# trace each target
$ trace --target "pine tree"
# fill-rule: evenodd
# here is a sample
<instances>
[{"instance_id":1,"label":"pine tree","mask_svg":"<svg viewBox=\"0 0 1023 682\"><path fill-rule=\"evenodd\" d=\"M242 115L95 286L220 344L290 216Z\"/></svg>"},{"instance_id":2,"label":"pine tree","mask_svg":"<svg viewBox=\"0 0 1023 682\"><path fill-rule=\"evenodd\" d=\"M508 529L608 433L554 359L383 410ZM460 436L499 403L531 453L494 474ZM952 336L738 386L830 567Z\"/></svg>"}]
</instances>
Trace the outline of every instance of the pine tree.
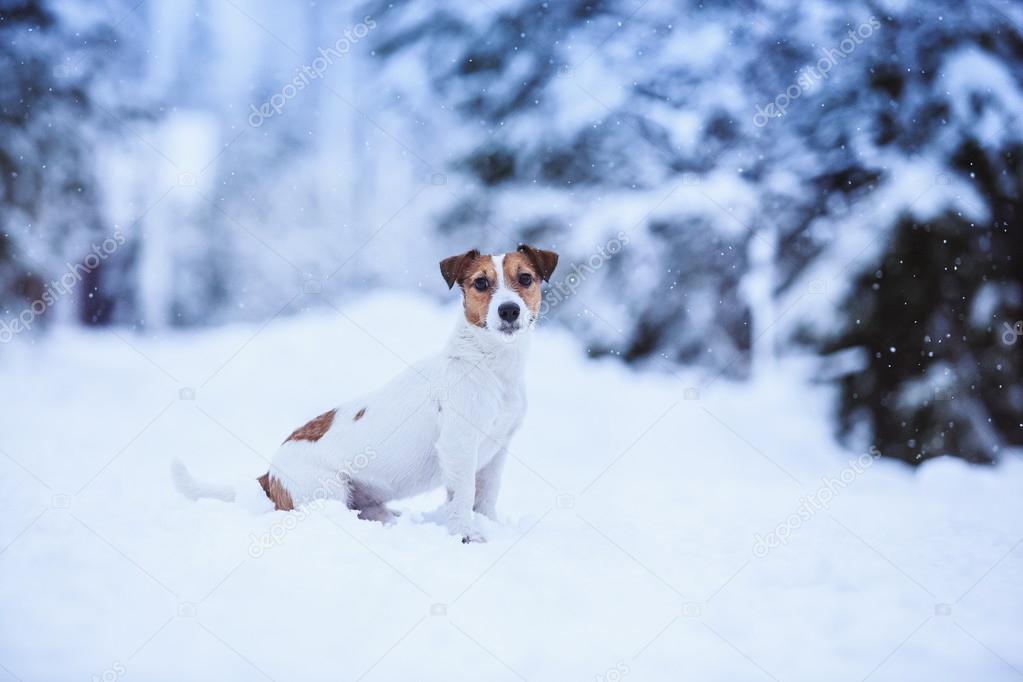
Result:
<instances>
[{"instance_id":1,"label":"pine tree","mask_svg":"<svg viewBox=\"0 0 1023 682\"><path fill-rule=\"evenodd\" d=\"M94 26L84 35L75 36L66 32L52 3L46 0L3 0L0 4L0 73L4 73L0 96L0 202L5 208L0 214L0 305L9 319L42 296L51 279L59 277L67 261L80 259L89 238L102 233L97 181L94 172L91 135L98 127L96 113L90 105L89 84L94 76L95 56L110 48L111 32L107 25ZM83 321L92 321L83 307Z\"/></svg>"},{"instance_id":2,"label":"pine tree","mask_svg":"<svg viewBox=\"0 0 1023 682\"><path fill-rule=\"evenodd\" d=\"M987 152L972 142L964 144L953 160L958 169L973 176L979 193L989 199L990 220L978 225L950 211L930 221L917 221L906 215L896 224L881 263L859 275L845 304L846 326L825 347L826 352L860 348L865 356L865 367L841 378L840 421L843 433L849 434L863 418L885 454L913 463L949 453L983 464L995 461L1006 445L1023 445L1023 340L1016 327L1023 318L1023 223L1021 145L1014 145L999 153Z\"/></svg>"},{"instance_id":3,"label":"pine tree","mask_svg":"<svg viewBox=\"0 0 1023 682\"><path fill-rule=\"evenodd\" d=\"M449 8L425 14L408 2L377 3L382 33L376 54L402 64L388 84L421 124L455 132L456 168L470 185L437 224L453 242L538 239L562 248L565 263L586 262L600 233L628 232L631 244L594 273L579 274L553 315L576 329L592 352L616 354L634 363L657 357L744 377L793 340L813 350L857 349L869 357L865 370L839 379L841 432L863 432L883 453L913 461L947 452L987 462L1005 445L1019 442L1020 390L1016 347L998 346L998 332L1019 319L1019 126L1011 125L1022 109L1020 22L995 3L934 2L883 9L873 2L707 3L543 2L525 0L488 13ZM807 319L804 297L816 277L840 277L847 268L855 275L837 320ZM846 241L887 245L877 253ZM985 316L976 311L996 300Z\"/></svg>"}]
</instances>

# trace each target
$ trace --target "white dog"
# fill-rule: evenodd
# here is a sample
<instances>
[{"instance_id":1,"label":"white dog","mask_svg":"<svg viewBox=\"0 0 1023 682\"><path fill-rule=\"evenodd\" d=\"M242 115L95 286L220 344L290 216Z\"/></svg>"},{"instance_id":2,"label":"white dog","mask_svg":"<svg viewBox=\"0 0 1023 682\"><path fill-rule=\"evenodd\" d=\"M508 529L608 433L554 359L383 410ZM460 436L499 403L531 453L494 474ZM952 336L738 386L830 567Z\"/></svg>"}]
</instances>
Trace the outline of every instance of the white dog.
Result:
<instances>
[{"instance_id":1,"label":"white dog","mask_svg":"<svg viewBox=\"0 0 1023 682\"><path fill-rule=\"evenodd\" d=\"M524 363L530 332L536 322L541 300L541 280L548 281L558 261L558 254L522 245L514 252L498 255L481 255L477 249L442 260L439 268L450 289L457 283L462 291L464 313L443 352L404 371L379 390L325 412L289 435L274 457L268 472L257 480L277 509L287 510L320 498L338 499L359 512L360 518L389 522L394 516L384 503L445 486L448 499L435 516L465 542L484 540L474 523L473 511L493 518L509 440L519 427L525 412ZM233 502L234 488L206 486L195 481L178 461L172 469L178 488L189 498L212 497Z\"/></svg>"}]
</instances>

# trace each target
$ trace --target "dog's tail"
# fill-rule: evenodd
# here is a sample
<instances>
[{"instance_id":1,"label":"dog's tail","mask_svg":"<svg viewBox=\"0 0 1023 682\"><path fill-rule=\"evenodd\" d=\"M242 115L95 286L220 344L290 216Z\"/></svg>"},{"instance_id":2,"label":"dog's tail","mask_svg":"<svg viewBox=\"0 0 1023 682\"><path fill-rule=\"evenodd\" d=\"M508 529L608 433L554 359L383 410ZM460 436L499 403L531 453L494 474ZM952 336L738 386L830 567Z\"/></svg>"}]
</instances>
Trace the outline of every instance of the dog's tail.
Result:
<instances>
[{"instance_id":1,"label":"dog's tail","mask_svg":"<svg viewBox=\"0 0 1023 682\"><path fill-rule=\"evenodd\" d=\"M178 459L174 459L171 466L171 473L175 486L182 495L191 500L196 500L205 498L216 499L226 502L234 502L236 498L236 492L234 486L224 485L212 485L201 482L194 478L182 462Z\"/></svg>"}]
</instances>

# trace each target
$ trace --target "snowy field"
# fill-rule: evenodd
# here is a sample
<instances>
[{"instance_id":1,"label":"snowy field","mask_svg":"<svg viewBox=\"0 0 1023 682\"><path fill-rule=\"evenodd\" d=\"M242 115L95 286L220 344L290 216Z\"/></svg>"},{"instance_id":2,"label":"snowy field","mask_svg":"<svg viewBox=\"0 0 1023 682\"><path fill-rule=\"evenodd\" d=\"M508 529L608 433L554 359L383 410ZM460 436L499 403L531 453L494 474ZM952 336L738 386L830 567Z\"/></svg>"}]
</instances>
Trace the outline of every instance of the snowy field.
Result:
<instances>
[{"instance_id":1,"label":"snowy field","mask_svg":"<svg viewBox=\"0 0 1023 682\"><path fill-rule=\"evenodd\" d=\"M328 408L376 385L443 343L458 311L415 297L380 294L333 312L204 332L164 332L154 339L113 331L59 330L33 345L21 339L1 349L0 367L6 388L0 400L0 679L29 680L676 680L1014 680L1023 674L1023 460L1011 456L997 469L974 468L953 459L931 462L919 471L835 446L828 421L831 391L808 381L810 366L786 365L746 386L697 375L637 374L612 361L591 362L564 331L538 331L529 368L530 409L506 472L499 512L505 522L487 525L489 543L466 546L420 516L441 500L437 494L396 504L405 513L393 528L361 520L337 503L291 512L266 512L255 479L289 431ZM186 501L173 490L168 469L176 456L207 480L249 478L254 495L236 504Z\"/></svg>"}]
</instances>

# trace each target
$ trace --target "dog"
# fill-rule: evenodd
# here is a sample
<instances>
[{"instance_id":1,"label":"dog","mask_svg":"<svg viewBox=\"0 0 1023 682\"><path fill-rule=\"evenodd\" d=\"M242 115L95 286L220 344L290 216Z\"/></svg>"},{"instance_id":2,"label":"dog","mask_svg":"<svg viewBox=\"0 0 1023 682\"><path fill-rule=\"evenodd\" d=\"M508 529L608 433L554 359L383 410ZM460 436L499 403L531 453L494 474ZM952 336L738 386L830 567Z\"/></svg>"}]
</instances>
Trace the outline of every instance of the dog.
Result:
<instances>
[{"instance_id":1,"label":"dog","mask_svg":"<svg viewBox=\"0 0 1023 682\"><path fill-rule=\"evenodd\" d=\"M385 503L445 486L448 500L431 516L466 543L486 541L474 520L477 513L496 520L496 504L509 441L521 425L526 409L524 366L531 333L536 324L541 302L541 282L548 282L558 262L558 253L521 245L514 252L485 256L475 249L440 260L440 272L449 288L460 287L463 313L442 352L408 368L377 391L330 409L292 432L283 443L258 482L276 510L290 510L319 499L340 499L363 519L392 523L396 514ZM190 499L206 497L235 501L235 489L228 487L211 487L197 482L179 461L171 469L178 489Z\"/></svg>"}]
</instances>

